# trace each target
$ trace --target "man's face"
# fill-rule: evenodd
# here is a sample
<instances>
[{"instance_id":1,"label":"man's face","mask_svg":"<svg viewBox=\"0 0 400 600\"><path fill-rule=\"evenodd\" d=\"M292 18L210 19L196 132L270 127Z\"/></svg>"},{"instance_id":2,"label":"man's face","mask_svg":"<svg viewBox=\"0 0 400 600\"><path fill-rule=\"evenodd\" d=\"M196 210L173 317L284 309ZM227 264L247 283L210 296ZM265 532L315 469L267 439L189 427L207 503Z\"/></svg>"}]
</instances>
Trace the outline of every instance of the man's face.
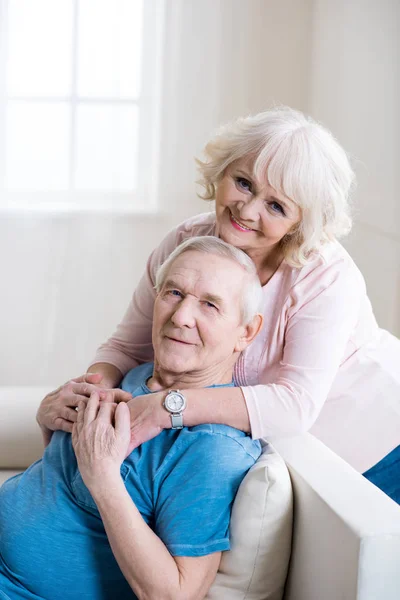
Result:
<instances>
[{"instance_id":1,"label":"man's face","mask_svg":"<svg viewBox=\"0 0 400 600\"><path fill-rule=\"evenodd\" d=\"M229 369L234 364L238 350L237 343L245 329L241 323L242 291L246 278L246 274L242 267L229 259L196 251L189 251L179 256L171 265L162 288L155 301L153 321L153 342L156 367L176 374L191 373L195 375L220 373L226 365Z\"/></svg>"}]
</instances>

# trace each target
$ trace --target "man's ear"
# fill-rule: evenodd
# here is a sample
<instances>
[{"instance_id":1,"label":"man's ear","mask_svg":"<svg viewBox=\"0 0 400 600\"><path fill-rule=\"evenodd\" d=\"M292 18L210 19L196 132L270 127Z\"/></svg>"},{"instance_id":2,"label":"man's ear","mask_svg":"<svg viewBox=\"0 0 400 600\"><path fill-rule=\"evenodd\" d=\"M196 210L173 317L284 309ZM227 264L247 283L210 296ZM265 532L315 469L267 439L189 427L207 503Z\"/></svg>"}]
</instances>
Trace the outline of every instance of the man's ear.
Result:
<instances>
[{"instance_id":1,"label":"man's ear","mask_svg":"<svg viewBox=\"0 0 400 600\"><path fill-rule=\"evenodd\" d=\"M256 314L250 322L250 323L243 327L243 334L239 338L235 346L235 352L241 352L250 344L260 331L262 327L263 323L263 314Z\"/></svg>"}]
</instances>

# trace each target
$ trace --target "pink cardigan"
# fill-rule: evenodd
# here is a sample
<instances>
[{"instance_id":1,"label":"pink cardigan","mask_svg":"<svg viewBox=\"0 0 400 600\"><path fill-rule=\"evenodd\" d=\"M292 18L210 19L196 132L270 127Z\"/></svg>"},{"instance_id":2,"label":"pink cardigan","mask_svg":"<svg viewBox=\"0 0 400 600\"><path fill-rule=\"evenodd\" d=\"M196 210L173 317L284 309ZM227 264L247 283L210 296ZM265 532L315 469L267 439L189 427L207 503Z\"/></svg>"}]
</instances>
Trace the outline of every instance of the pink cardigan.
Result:
<instances>
[{"instance_id":1,"label":"pink cardigan","mask_svg":"<svg viewBox=\"0 0 400 600\"><path fill-rule=\"evenodd\" d=\"M325 247L308 265L300 269L293 268L284 261L264 288L264 326L256 340L239 358L234 374L237 385L241 386L247 403L253 438L265 437L271 440L310 431L361 472L375 464L400 443L400 341L378 327L366 291L364 279L352 259L337 241ZM156 270L175 247L189 237L200 235L218 235L214 212L190 218L170 232L150 256L146 270L134 294L123 319L110 339L99 348L93 361L112 363L124 374L134 366L152 359L151 328L155 295L154 286Z\"/></svg>"}]
</instances>

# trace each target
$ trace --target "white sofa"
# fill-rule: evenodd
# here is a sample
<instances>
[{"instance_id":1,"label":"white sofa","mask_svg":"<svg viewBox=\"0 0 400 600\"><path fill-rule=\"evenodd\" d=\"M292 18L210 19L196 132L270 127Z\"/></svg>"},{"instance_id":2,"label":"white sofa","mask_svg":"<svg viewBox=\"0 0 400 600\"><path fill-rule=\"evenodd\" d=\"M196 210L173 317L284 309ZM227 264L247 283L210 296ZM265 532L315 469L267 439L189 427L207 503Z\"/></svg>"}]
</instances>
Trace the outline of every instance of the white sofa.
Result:
<instances>
[{"instance_id":1,"label":"white sofa","mask_svg":"<svg viewBox=\"0 0 400 600\"><path fill-rule=\"evenodd\" d=\"M274 446L285 460L290 472L294 494L294 520L292 552L284 600L400 600L400 507L392 501L315 438L308 434L299 437L274 442ZM42 453L41 435L34 419L39 400L50 390L57 386L44 388L0 388L0 483L36 460Z\"/></svg>"}]
</instances>

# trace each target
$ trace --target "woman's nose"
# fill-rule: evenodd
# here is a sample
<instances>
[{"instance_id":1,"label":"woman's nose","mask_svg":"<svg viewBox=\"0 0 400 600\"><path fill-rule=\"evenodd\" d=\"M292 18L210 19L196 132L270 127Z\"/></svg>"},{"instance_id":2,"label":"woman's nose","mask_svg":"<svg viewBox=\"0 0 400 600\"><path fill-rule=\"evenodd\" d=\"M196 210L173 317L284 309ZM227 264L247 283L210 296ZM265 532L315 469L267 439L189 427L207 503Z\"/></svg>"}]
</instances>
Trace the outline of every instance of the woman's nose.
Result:
<instances>
[{"instance_id":1,"label":"woman's nose","mask_svg":"<svg viewBox=\"0 0 400 600\"><path fill-rule=\"evenodd\" d=\"M189 299L185 298L176 307L171 317L171 320L174 325L178 327L186 327L191 328L195 326L195 320L194 309Z\"/></svg>"},{"instance_id":2,"label":"woman's nose","mask_svg":"<svg viewBox=\"0 0 400 600\"><path fill-rule=\"evenodd\" d=\"M260 209L259 202L257 198L253 197L243 202L239 210L240 217L243 221L256 223L259 219L259 213Z\"/></svg>"}]
</instances>

